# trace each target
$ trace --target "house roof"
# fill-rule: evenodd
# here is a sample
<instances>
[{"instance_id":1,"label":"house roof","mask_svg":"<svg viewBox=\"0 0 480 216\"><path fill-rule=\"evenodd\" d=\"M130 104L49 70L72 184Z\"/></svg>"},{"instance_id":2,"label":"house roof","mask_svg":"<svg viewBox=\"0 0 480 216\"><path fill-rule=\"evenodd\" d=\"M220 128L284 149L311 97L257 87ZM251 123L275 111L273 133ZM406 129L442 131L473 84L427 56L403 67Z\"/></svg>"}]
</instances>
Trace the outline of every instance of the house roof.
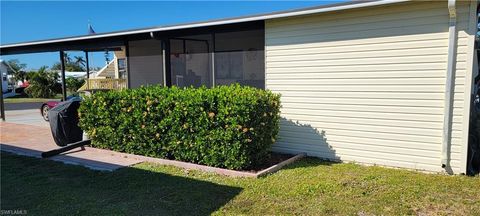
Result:
<instances>
[{"instance_id":1,"label":"house roof","mask_svg":"<svg viewBox=\"0 0 480 216\"><path fill-rule=\"evenodd\" d=\"M105 39L111 37L126 36L145 33L168 31L201 27L240 23L255 21L259 21L280 18L321 13L351 9L369 7L409 1L410 0L365 0L363 1L352 1L306 8L277 12L255 15L223 19L218 19L200 22L196 22L172 25L168 25L120 31L116 31L89 35L85 35L52 39L25 42L0 45L0 53L9 48L17 48L40 45L88 40L97 39Z\"/></svg>"},{"instance_id":2,"label":"house roof","mask_svg":"<svg viewBox=\"0 0 480 216\"><path fill-rule=\"evenodd\" d=\"M7 74L11 74L16 71L4 60L0 59L0 64L4 64L6 66L7 70Z\"/></svg>"}]
</instances>

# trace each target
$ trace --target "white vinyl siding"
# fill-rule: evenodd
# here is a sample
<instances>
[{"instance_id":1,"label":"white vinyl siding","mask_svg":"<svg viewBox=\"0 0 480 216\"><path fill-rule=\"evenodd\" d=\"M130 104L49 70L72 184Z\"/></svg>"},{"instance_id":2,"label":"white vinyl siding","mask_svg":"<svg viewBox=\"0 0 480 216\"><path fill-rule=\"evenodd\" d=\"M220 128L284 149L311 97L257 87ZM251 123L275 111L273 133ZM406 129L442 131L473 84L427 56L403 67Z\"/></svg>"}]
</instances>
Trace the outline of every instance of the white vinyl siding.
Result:
<instances>
[{"instance_id":1,"label":"white vinyl siding","mask_svg":"<svg viewBox=\"0 0 480 216\"><path fill-rule=\"evenodd\" d=\"M448 44L448 27L449 20L447 2L409 2L377 7L322 14L267 20L265 29L266 88L282 94L282 117L279 138L272 149L282 152L305 152L309 155L331 159L435 171L444 171L440 166ZM472 47L469 43L470 6L469 2L457 2L457 20L458 38L454 93L451 158L451 168L454 173L465 172L465 166L462 162L463 149L467 142L463 133L465 123L468 123L468 117L464 116L465 96L470 90L465 88L467 74L471 75L468 64Z\"/></svg>"}]
</instances>

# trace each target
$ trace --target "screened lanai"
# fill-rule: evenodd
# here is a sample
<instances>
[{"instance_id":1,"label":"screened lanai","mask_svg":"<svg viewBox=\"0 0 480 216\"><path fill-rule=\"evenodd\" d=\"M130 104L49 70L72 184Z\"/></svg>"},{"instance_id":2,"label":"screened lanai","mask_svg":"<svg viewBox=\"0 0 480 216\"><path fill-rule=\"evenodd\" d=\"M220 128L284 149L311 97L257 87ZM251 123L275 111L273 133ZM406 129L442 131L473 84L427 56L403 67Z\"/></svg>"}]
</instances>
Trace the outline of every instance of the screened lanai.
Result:
<instances>
[{"instance_id":1,"label":"screened lanai","mask_svg":"<svg viewBox=\"0 0 480 216\"><path fill-rule=\"evenodd\" d=\"M84 51L88 61L88 52L103 51L111 51L116 54L121 53L125 54L116 58L117 67L115 78L120 79L125 79L128 88L152 85L177 86L183 87L192 86L196 87L203 86L211 87L219 85L227 85L233 83L261 88L265 88L264 57L264 21L259 21L240 23L161 31L150 31L137 33L133 30L125 33L110 33L52 40L9 45L2 45L0 51L1 55L52 52L59 52L59 58L64 63L63 52L72 51ZM63 75L66 70L62 70Z\"/></svg>"}]
</instances>

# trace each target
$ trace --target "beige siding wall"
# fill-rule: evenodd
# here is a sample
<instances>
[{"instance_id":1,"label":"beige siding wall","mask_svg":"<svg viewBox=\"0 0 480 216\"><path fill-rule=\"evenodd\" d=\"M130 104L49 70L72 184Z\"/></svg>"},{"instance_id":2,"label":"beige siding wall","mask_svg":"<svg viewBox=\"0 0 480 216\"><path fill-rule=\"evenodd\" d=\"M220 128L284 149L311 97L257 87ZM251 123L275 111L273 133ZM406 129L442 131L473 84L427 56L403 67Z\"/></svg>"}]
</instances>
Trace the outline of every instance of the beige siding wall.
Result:
<instances>
[{"instance_id":1,"label":"beige siding wall","mask_svg":"<svg viewBox=\"0 0 480 216\"><path fill-rule=\"evenodd\" d=\"M282 120L279 140L274 146L274 150L285 152L305 152L310 155L331 159L435 171L444 171L440 166L448 44L448 30L449 16L446 2L411 2L380 7L270 20L266 20L266 88L282 94ZM456 173L465 172L463 160L465 140L463 130L468 118L464 115L465 97L470 90L464 86L470 82L469 59L469 27L470 4L463 2L458 4L458 48L454 94L453 125L451 155L451 169Z\"/></svg>"}]
</instances>

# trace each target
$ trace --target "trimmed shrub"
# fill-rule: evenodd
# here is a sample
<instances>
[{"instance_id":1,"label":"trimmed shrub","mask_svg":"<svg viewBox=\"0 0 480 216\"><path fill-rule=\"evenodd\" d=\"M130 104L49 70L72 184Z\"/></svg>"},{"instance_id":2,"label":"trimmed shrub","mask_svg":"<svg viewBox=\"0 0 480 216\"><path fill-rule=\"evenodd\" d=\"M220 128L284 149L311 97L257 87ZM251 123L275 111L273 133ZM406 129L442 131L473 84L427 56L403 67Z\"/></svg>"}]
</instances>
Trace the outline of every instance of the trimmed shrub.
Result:
<instances>
[{"instance_id":1,"label":"trimmed shrub","mask_svg":"<svg viewBox=\"0 0 480 216\"><path fill-rule=\"evenodd\" d=\"M247 169L264 162L268 158L270 147L274 143L279 130L280 95L264 90L248 87L237 85L223 86L212 88L179 88L175 87L167 88L159 86L144 87L119 91L101 92L97 93L83 101L79 110L81 127L91 139L94 147L109 149L117 151L154 157L171 159L218 167L240 170Z\"/></svg>"}]
</instances>

